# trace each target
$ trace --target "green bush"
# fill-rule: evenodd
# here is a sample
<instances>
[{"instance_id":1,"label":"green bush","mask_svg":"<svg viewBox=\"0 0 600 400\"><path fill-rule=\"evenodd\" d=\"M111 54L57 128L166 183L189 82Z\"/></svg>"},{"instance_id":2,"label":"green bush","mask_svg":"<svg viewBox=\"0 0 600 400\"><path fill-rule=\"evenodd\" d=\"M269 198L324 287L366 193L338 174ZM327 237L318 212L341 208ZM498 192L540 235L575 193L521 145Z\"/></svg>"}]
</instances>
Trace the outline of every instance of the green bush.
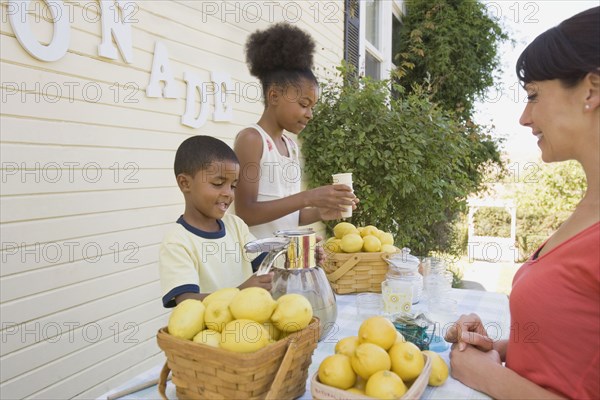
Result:
<instances>
[{"instance_id":1,"label":"green bush","mask_svg":"<svg viewBox=\"0 0 600 400\"><path fill-rule=\"evenodd\" d=\"M395 235L397 245L411 248L413 254L425 255L434 250L456 253L452 246L452 222L466 206L466 197L482 188L482 168L486 163L500 163L496 145L486 133L479 133L460 124L453 115L439 107L429 99L431 94L416 86L410 94L403 96L403 89L389 81L376 81L362 77L352 80L345 67L339 67L340 75L337 80L324 85L320 102L315 109L314 118L300 136L309 186L314 187L331 183L331 173L352 172L354 191L361 201L351 220L353 224L362 225L372 224ZM395 98L391 98L390 91L400 94ZM336 223L329 222L329 229Z\"/></svg>"}]
</instances>

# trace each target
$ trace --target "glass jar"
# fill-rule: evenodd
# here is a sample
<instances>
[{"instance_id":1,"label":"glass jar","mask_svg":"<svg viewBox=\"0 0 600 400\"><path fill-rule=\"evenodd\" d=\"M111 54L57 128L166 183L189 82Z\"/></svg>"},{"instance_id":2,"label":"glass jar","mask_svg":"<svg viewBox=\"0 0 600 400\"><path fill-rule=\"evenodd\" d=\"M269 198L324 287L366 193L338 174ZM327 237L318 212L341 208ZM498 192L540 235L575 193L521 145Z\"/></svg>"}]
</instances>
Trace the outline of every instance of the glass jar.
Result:
<instances>
[{"instance_id":1,"label":"glass jar","mask_svg":"<svg viewBox=\"0 0 600 400\"><path fill-rule=\"evenodd\" d=\"M410 255L410 249L403 248L401 253L397 253L390 256L387 259L389 266L385 279L391 282L397 281L410 283L412 287L412 304L416 304L420 301L423 290L423 276L418 272L420 261L417 257Z\"/></svg>"},{"instance_id":2,"label":"glass jar","mask_svg":"<svg viewBox=\"0 0 600 400\"><path fill-rule=\"evenodd\" d=\"M452 284L452 273L448 271L444 259L431 257L423 260L424 270L424 287L425 293L428 298L442 297L446 295L451 288Z\"/></svg>"}]
</instances>

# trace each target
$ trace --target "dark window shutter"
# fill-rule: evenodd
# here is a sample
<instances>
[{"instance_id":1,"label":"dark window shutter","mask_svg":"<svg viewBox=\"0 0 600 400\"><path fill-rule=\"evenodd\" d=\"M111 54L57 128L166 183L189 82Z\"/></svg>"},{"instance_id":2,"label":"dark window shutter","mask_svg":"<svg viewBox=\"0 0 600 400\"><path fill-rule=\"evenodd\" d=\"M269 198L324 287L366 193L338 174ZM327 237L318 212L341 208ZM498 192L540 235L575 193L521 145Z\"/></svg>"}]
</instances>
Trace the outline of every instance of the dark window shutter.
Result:
<instances>
[{"instance_id":1,"label":"dark window shutter","mask_svg":"<svg viewBox=\"0 0 600 400\"><path fill-rule=\"evenodd\" d=\"M356 75L358 75L359 67L359 43L360 35L359 24L360 26L359 14L360 0L345 0L345 18L344 49L344 60L349 64L354 66Z\"/></svg>"}]
</instances>

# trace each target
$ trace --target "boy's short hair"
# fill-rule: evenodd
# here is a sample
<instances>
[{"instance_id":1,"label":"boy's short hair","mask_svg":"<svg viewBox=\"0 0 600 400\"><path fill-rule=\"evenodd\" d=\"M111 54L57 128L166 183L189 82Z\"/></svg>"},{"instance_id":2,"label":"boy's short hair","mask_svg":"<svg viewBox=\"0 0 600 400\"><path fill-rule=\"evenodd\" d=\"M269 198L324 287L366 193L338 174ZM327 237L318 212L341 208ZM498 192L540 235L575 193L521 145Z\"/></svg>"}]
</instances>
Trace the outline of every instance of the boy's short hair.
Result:
<instances>
[{"instance_id":1,"label":"boy's short hair","mask_svg":"<svg viewBox=\"0 0 600 400\"><path fill-rule=\"evenodd\" d=\"M224 142L216 138L209 136L197 135L189 138L182 142L177 150L175 158L174 167L175 177L182 173L194 176L198 171L209 168L214 161L232 161L239 165L239 161L233 149Z\"/></svg>"}]
</instances>

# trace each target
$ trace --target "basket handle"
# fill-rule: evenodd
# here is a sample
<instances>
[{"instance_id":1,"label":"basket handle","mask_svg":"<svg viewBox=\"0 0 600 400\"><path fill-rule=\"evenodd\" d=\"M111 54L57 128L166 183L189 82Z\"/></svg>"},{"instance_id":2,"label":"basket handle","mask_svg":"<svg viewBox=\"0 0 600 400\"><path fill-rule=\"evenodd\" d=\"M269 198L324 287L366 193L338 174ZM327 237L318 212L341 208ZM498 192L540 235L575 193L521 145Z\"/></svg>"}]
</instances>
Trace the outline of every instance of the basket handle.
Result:
<instances>
[{"instance_id":1,"label":"basket handle","mask_svg":"<svg viewBox=\"0 0 600 400\"><path fill-rule=\"evenodd\" d=\"M168 377L171 370L170 369L168 365L168 362L166 361L161 371L158 382L158 390L163 400L168 400L168 397L166 395L166 389Z\"/></svg>"},{"instance_id":2,"label":"basket handle","mask_svg":"<svg viewBox=\"0 0 600 400\"><path fill-rule=\"evenodd\" d=\"M329 281L331 282L335 282L352 269L359 261L359 257L355 255L351 257L347 260L335 271L330 274L326 274Z\"/></svg>"},{"instance_id":3,"label":"basket handle","mask_svg":"<svg viewBox=\"0 0 600 400\"><path fill-rule=\"evenodd\" d=\"M291 340L287 348L283 359L276 374L270 389L266 395L265 400L274 400L279 398L279 390L283 383L292 362L293 358L297 345L297 340Z\"/></svg>"}]
</instances>

